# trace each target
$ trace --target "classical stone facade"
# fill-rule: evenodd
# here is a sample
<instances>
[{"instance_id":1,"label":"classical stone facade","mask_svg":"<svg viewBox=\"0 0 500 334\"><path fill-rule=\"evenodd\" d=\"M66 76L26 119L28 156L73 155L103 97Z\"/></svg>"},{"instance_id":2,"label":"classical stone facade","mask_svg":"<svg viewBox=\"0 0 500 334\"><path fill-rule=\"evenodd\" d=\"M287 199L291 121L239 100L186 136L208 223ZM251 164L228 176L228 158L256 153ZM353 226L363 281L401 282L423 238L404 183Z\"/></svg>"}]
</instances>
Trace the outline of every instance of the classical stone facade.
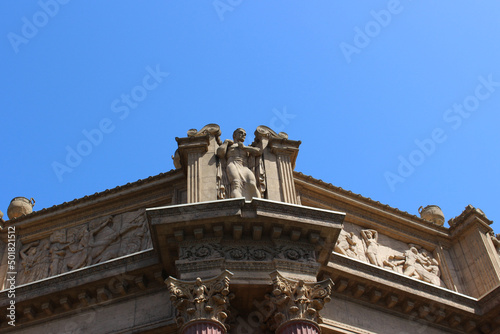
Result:
<instances>
[{"instance_id":1,"label":"classical stone facade","mask_svg":"<svg viewBox=\"0 0 500 334\"><path fill-rule=\"evenodd\" d=\"M421 217L414 216L294 171L300 143L265 126L256 128L252 144L245 144L246 130L229 128L224 141L219 126L211 123L200 130L188 130L187 137L177 138L178 148L173 157L175 170L66 203L0 222L2 226L0 244L0 331L6 333L343 333L500 333L500 238L490 227L491 222L481 210L468 206L445 227L443 214L436 205L420 208Z\"/></svg>"}]
</instances>

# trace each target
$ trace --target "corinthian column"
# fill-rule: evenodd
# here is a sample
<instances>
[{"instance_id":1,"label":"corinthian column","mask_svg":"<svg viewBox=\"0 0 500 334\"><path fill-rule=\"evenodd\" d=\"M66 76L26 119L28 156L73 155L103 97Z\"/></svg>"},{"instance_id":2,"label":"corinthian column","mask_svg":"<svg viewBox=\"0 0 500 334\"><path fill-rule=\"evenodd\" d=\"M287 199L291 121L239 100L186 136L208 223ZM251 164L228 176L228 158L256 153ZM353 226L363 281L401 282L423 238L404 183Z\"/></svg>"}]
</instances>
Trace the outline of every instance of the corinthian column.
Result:
<instances>
[{"instance_id":1,"label":"corinthian column","mask_svg":"<svg viewBox=\"0 0 500 334\"><path fill-rule=\"evenodd\" d=\"M233 296L229 290L229 282L232 275L229 271L225 271L220 275L214 278L207 280L203 280L199 277L194 281L186 281L180 280L170 277L165 280L170 293L170 299L177 310L176 322L180 329L180 334L223 334L227 333L227 327L224 323L229 313L229 301Z\"/></svg>"},{"instance_id":2,"label":"corinthian column","mask_svg":"<svg viewBox=\"0 0 500 334\"><path fill-rule=\"evenodd\" d=\"M273 290L271 294L270 299L276 307L276 311L271 321L271 327L276 329L276 334L319 334L321 331L319 325L322 321L319 311L323 308L325 303L331 300L330 296L332 291L333 283L330 278L321 282L309 282L307 283L302 280L297 281L285 278L276 271L271 274L273 282Z\"/></svg>"}]
</instances>

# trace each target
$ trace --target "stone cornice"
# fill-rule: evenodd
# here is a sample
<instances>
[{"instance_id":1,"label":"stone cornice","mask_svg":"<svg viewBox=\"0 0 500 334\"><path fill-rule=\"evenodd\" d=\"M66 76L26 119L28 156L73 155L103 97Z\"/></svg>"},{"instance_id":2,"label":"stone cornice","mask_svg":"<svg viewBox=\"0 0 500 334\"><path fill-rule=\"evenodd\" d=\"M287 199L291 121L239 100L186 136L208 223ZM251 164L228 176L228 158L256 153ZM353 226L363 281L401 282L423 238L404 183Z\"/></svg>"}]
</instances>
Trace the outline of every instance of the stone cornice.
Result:
<instances>
[{"instance_id":1,"label":"stone cornice","mask_svg":"<svg viewBox=\"0 0 500 334\"><path fill-rule=\"evenodd\" d=\"M326 277L331 277L335 283L335 291L334 298L344 298L384 310L392 313L419 319L441 328L452 328L469 332L475 329L487 330L496 327L500 310L498 306L500 293L499 288L493 290L479 300L456 292L421 281L407 276L338 254L334 253L328 266L324 269Z\"/></svg>"},{"instance_id":2,"label":"stone cornice","mask_svg":"<svg viewBox=\"0 0 500 334\"><path fill-rule=\"evenodd\" d=\"M285 203L262 199L254 198L251 202L247 201L243 198L236 198L234 199L222 200L189 204L185 204L146 209L147 214L152 220L152 225L184 223L187 219L191 222L198 220L209 221L217 220L218 221L222 218L229 219L236 217L247 218L251 219L261 217L266 217L298 220L302 225L307 224L316 226L327 227L332 226L332 223L342 224L345 214L341 212Z\"/></svg>"},{"instance_id":3,"label":"stone cornice","mask_svg":"<svg viewBox=\"0 0 500 334\"><path fill-rule=\"evenodd\" d=\"M174 272L174 260L177 256L177 243L187 239L202 239L211 236L223 236L237 240L241 238L258 239L262 237L273 239L284 237L289 238L293 241L306 240L317 247L318 254L317 261L326 264L339 234L344 217L344 213L255 198L251 201L247 201L243 198L233 199L147 209L148 219L151 225L152 235L155 248L162 250L161 257L168 270Z\"/></svg>"},{"instance_id":4,"label":"stone cornice","mask_svg":"<svg viewBox=\"0 0 500 334\"><path fill-rule=\"evenodd\" d=\"M454 218L449 220L450 228L450 233L452 238L456 238L472 227L479 228L485 233L493 231L490 225L493 223L479 210L470 205L468 205L462 213L458 216Z\"/></svg>"},{"instance_id":5,"label":"stone cornice","mask_svg":"<svg viewBox=\"0 0 500 334\"><path fill-rule=\"evenodd\" d=\"M61 292L62 290L73 288L79 285L89 284L102 279L112 277L130 271L146 267L159 265L156 252L150 249L137 253L79 269L31 283L16 286L16 301L20 302L43 296ZM8 296L8 290L2 290L0 293L0 306L8 305L9 301Z\"/></svg>"},{"instance_id":6,"label":"stone cornice","mask_svg":"<svg viewBox=\"0 0 500 334\"><path fill-rule=\"evenodd\" d=\"M461 294L457 292L397 273L395 271L383 268L339 254L333 253L328 267L335 271L339 275L343 274L355 277L360 280L364 280L373 284L379 284L394 290L399 290L409 295L433 299L433 302L440 302L457 308L467 312L478 313L477 299Z\"/></svg>"},{"instance_id":7,"label":"stone cornice","mask_svg":"<svg viewBox=\"0 0 500 334\"><path fill-rule=\"evenodd\" d=\"M16 328L35 323L45 322L61 317L94 309L100 305L104 305L122 300L165 289L163 281L164 277L155 252L151 250L146 250L141 252L52 277L32 283L19 286L15 288ZM6 307L11 301L10 290L2 290L0 294L0 313L1 319L6 319ZM0 320L0 330L8 326L5 320Z\"/></svg>"}]
</instances>

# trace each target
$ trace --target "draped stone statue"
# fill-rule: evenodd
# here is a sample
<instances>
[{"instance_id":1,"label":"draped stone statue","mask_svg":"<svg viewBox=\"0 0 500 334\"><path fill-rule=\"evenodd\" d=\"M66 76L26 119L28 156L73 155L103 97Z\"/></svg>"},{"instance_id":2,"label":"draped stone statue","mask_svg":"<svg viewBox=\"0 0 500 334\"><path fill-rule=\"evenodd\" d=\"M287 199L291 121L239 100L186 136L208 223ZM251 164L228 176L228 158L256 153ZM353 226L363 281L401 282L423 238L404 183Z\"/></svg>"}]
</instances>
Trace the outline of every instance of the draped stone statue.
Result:
<instances>
[{"instance_id":1,"label":"draped stone statue","mask_svg":"<svg viewBox=\"0 0 500 334\"><path fill-rule=\"evenodd\" d=\"M251 146L245 146L244 143L246 136L246 130L239 128L233 132L233 140L226 139L222 145L217 148L217 155L220 159L225 160L225 168L230 187L230 197L235 198L244 197L249 200L254 197L258 198L262 197L260 192L255 174L255 157L262 155L262 148Z\"/></svg>"}]
</instances>

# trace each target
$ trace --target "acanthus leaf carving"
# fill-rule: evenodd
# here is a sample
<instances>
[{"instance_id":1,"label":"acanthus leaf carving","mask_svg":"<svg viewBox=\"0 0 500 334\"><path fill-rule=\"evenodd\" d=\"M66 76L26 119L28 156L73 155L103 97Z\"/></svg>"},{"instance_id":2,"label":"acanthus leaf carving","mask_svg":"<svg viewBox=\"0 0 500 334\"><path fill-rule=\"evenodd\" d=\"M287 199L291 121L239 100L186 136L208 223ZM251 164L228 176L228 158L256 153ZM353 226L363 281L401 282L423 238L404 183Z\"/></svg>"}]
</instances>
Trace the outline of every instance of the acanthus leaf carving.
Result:
<instances>
[{"instance_id":1,"label":"acanthus leaf carving","mask_svg":"<svg viewBox=\"0 0 500 334\"><path fill-rule=\"evenodd\" d=\"M170 293L170 299L177 311L176 321L180 329L193 322L202 320L215 322L223 326L228 330L228 326L225 322L229 315L230 300L234 298L234 294L229 291L229 282L233 274L227 270L220 275L214 278L206 280L198 278L194 281L185 281L170 277L165 280L167 286Z\"/></svg>"},{"instance_id":2,"label":"acanthus leaf carving","mask_svg":"<svg viewBox=\"0 0 500 334\"><path fill-rule=\"evenodd\" d=\"M308 321L318 324L322 323L322 318L319 312L331 298L332 289L334 284L330 278L320 282L305 282L302 280L292 280L284 277L278 271L274 271L271 275L273 286L273 291L267 297L275 306L275 312L272 317L268 319L270 328L275 329L285 324L295 320Z\"/></svg>"}]
</instances>

